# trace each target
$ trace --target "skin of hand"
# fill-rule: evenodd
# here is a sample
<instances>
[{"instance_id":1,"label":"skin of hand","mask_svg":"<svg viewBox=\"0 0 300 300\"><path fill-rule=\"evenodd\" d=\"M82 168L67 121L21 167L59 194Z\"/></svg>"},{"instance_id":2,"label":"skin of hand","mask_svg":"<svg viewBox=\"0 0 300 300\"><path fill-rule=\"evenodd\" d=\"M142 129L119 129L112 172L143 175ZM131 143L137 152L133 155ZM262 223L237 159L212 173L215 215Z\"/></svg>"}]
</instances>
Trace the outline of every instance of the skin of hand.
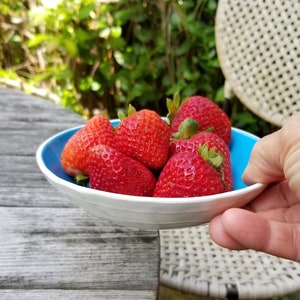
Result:
<instances>
[{"instance_id":1,"label":"skin of hand","mask_svg":"<svg viewBox=\"0 0 300 300\"><path fill-rule=\"evenodd\" d=\"M210 222L209 231L212 239L221 246L231 249L239 250L246 249L253 249L277 256L300 262L300 113L296 113L285 122L281 129L260 139L255 145L252 152L247 166L243 174L244 183L251 184L259 182L268 184L267 188L255 199L243 208L232 208L227 210L222 214L216 217Z\"/></svg>"}]
</instances>

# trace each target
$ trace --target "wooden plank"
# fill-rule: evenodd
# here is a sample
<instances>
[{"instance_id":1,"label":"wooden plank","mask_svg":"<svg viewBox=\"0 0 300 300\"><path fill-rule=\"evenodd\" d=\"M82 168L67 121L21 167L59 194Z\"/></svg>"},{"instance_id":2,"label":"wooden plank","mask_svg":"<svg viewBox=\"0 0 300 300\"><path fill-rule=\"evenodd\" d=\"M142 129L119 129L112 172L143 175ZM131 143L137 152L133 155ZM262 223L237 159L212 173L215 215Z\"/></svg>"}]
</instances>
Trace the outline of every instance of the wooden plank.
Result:
<instances>
[{"instance_id":1,"label":"wooden plank","mask_svg":"<svg viewBox=\"0 0 300 300\"><path fill-rule=\"evenodd\" d=\"M36 206L45 207L73 207L73 205L67 198L52 187L40 171L36 162L35 156L32 155L28 156L21 155L15 156L17 155L0 154L1 164L2 162L2 168L0 171L1 178L0 185L0 206L25 206L32 207Z\"/></svg>"},{"instance_id":2,"label":"wooden plank","mask_svg":"<svg viewBox=\"0 0 300 300\"><path fill-rule=\"evenodd\" d=\"M141 291L135 290L131 291L127 290L90 290L92 289L84 290L69 290L63 289L61 290L57 289L55 290L51 289L43 290L39 289L33 290L27 290L21 289L13 290L0 290L0 299L11 300L55 300L114 300L118 299L122 300L126 299L131 300L148 300L155 299L156 292L152 291L147 291L143 290Z\"/></svg>"},{"instance_id":3,"label":"wooden plank","mask_svg":"<svg viewBox=\"0 0 300 300\"><path fill-rule=\"evenodd\" d=\"M66 208L53 208L49 207L45 208L33 207L0 207L0 234L16 234L21 233L32 234L46 232L47 227L49 232L62 234L83 232L100 235L109 233L114 235L125 234L129 236L134 236L141 235L143 240L146 242L150 241L158 235L157 231L133 228L118 225L107 220L95 217L88 212L82 209L74 207ZM149 236L149 241L145 237Z\"/></svg>"},{"instance_id":4,"label":"wooden plank","mask_svg":"<svg viewBox=\"0 0 300 300\"><path fill-rule=\"evenodd\" d=\"M23 131L13 127L16 124L10 124L10 126L0 126L0 151L1 155L31 156L30 155L34 156L37 149L39 145L47 139L56 134L64 130L81 125L79 122L71 126L70 124L66 125L59 125L51 123L47 124L34 123L29 125L27 124L18 125L23 127ZM24 131L26 134L25 136Z\"/></svg>"},{"instance_id":5,"label":"wooden plank","mask_svg":"<svg viewBox=\"0 0 300 300\"><path fill-rule=\"evenodd\" d=\"M4 123L14 121L33 122L48 123L52 123L79 122L83 120L81 116L76 114L57 105L56 104L41 98L25 94L25 93L11 89L4 88L0 86L0 102L3 103L1 110L1 118Z\"/></svg>"},{"instance_id":6,"label":"wooden plank","mask_svg":"<svg viewBox=\"0 0 300 300\"><path fill-rule=\"evenodd\" d=\"M85 123L81 117L50 102L15 91L0 87L0 103L2 107L0 117L0 156L1 162L0 177L0 256L0 299L156 299L159 276L159 232L123 227L106 220L94 217L84 210L77 208L63 195L55 190L45 179L36 164L35 155L38 146L46 139L60 131Z\"/></svg>"},{"instance_id":7,"label":"wooden plank","mask_svg":"<svg viewBox=\"0 0 300 300\"><path fill-rule=\"evenodd\" d=\"M147 286L156 289L157 281L156 273L158 261L157 251L158 245L154 242L158 236L156 231L135 230L113 224L108 221L94 218L81 209L72 208L68 209L60 208L8 208L0 207L0 233L1 237L0 258L0 288L26 288L55 289L59 288L70 289L74 288L81 289L135 289L140 290ZM149 275L145 276L144 272Z\"/></svg>"}]
</instances>

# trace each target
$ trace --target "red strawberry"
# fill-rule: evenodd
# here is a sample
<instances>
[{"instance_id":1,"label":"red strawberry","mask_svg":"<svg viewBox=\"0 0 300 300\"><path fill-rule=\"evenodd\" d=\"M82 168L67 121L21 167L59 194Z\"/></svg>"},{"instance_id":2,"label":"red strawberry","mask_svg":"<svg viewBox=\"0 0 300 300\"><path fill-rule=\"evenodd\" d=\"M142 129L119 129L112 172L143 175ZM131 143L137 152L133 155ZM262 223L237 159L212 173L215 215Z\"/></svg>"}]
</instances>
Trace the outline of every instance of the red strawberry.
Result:
<instances>
[{"instance_id":1,"label":"red strawberry","mask_svg":"<svg viewBox=\"0 0 300 300\"><path fill-rule=\"evenodd\" d=\"M79 174L88 174L88 165L89 155L90 149L97 145L102 144L113 145L114 133L113 128L109 120L105 116L99 115L92 118L78 131L69 139L64 148L61 155L61 164L66 173L67 173L71 176L75 176Z\"/></svg>"},{"instance_id":2,"label":"red strawberry","mask_svg":"<svg viewBox=\"0 0 300 300\"><path fill-rule=\"evenodd\" d=\"M149 169L137 160L131 158L110 146L104 145L98 145L92 149L90 158L89 169L90 182L91 188L115 193L140 196L152 196L153 191L156 181L155 177Z\"/></svg>"},{"instance_id":3,"label":"red strawberry","mask_svg":"<svg viewBox=\"0 0 300 300\"><path fill-rule=\"evenodd\" d=\"M151 169L158 169L163 167L167 160L168 156L169 136L170 138L169 127L163 119L155 112L151 110L143 109L130 115L122 120L116 129L115 142L115 148L127 155L141 162Z\"/></svg>"},{"instance_id":4,"label":"red strawberry","mask_svg":"<svg viewBox=\"0 0 300 300\"><path fill-rule=\"evenodd\" d=\"M198 154L189 152L179 152L171 157L161 172L154 190L154 197L189 197L210 195L224 192L221 174Z\"/></svg>"},{"instance_id":5,"label":"red strawberry","mask_svg":"<svg viewBox=\"0 0 300 300\"><path fill-rule=\"evenodd\" d=\"M184 101L177 111L175 108L178 103L178 96L175 105L170 99L167 103L170 112L171 118L170 131L171 135L178 131L180 124L187 118L191 118L195 120L199 123L199 131L204 131L210 128L212 129L212 131L223 139L228 146L231 139L231 124L230 120L223 110L217 106L214 102L207 98L200 96L193 96Z\"/></svg>"},{"instance_id":6,"label":"red strawberry","mask_svg":"<svg viewBox=\"0 0 300 300\"><path fill-rule=\"evenodd\" d=\"M223 161L222 165L218 168L218 172L219 171L223 177L224 191L229 191L233 189L232 171L231 167L230 152L228 147L224 140L215 134L210 132L199 132L188 139L184 139L172 140L169 147L169 156L172 156L177 153L182 152L187 152L198 153L200 145L203 149L203 147L207 146L206 150L208 154L212 149L212 152L220 153L223 157Z\"/></svg>"}]
</instances>

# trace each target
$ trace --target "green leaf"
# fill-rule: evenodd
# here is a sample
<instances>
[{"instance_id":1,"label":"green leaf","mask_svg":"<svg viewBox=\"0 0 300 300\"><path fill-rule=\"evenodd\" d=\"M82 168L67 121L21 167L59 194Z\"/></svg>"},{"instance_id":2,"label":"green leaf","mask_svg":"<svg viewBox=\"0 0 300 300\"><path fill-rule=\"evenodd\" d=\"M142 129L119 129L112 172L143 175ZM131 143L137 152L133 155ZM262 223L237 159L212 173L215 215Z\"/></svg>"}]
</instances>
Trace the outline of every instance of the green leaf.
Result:
<instances>
[{"instance_id":1,"label":"green leaf","mask_svg":"<svg viewBox=\"0 0 300 300\"><path fill-rule=\"evenodd\" d=\"M111 33L111 29L108 27L107 27L103 29L99 32L99 37L103 38L104 39L108 39L110 37Z\"/></svg>"},{"instance_id":2,"label":"green leaf","mask_svg":"<svg viewBox=\"0 0 300 300\"><path fill-rule=\"evenodd\" d=\"M76 41L71 39L66 39L66 37L63 41L64 48L65 48L69 56L73 58L74 57L77 55L78 51L77 45Z\"/></svg>"},{"instance_id":3,"label":"green leaf","mask_svg":"<svg viewBox=\"0 0 300 300\"><path fill-rule=\"evenodd\" d=\"M166 104L168 111L167 117L169 124L174 118L174 117L176 114L181 105L181 100L179 91L176 91L173 96L173 99L167 98L166 100ZM198 122L197 125L198 127Z\"/></svg>"},{"instance_id":4,"label":"green leaf","mask_svg":"<svg viewBox=\"0 0 300 300\"><path fill-rule=\"evenodd\" d=\"M49 35L47 34L38 34L34 36L34 37L29 40L27 44L29 48L30 48L38 46L45 41L47 41L49 39Z\"/></svg>"},{"instance_id":5,"label":"green leaf","mask_svg":"<svg viewBox=\"0 0 300 300\"><path fill-rule=\"evenodd\" d=\"M195 71L193 70L186 69L183 73L184 78L190 81L194 81L200 78L200 72L196 70Z\"/></svg>"},{"instance_id":6,"label":"green leaf","mask_svg":"<svg viewBox=\"0 0 300 300\"><path fill-rule=\"evenodd\" d=\"M216 95L214 99L216 103L223 103L225 98L224 93L224 86L222 86L217 90Z\"/></svg>"},{"instance_id":7,"label":"green leaf","mask_svg":"<svg viewBox=\"0 0 300 300\"><path fill-rule=\"evenodd\" d=\"M102 86L101 83L100 83L96 81L92 81L91 88L92 91L99 91L100 90Z\"/></svg>"},{"instance_id":8,"label":"green leaf","mask_svg":"<svg viewBox=\"0 0 300 300\"><path fill-rule=\"evenodd\" d=\"M78 44L83 44L87 42L85 41L91 40L93 38L93 34L92 36L91 32L83 30L82 28L75 28L75 39L76 39Z\"/></svg>"},{"instance_id":9,"label":"green leaf","mask_svg":"<svg viewBox=\"0 0 300 300\"><path fill-rule=\"evenodd\" d=\"M5 78L14 79L18 79L18 77L17 73L13 70L10 69L6 70L0 68L0 77Z\"/></svg>"},{"instance_id":10,"label":"green leaf","mask_svg":"<svg viewBox=\"0 0 300 300\"><path fill-rule=\"evenodd\" d=\"M192 46L193 48L193 43L191 41L187 40L185 41L184 41L174 49L174 51L176 54L176 56L180 56L185 54L189 52L191 48Z\"/></svg>"},{"instance_id":11,"label":"green leaf","mask_svg":"<svg viewBox=\"0 0 300 300\"><path fill-rule=\"evenodd\" d=\"M148 86L146 82L142 81L139 81L132 85L131 89L129 90L128 97L129 101L131 101L136 98L144 94L144 93Z\"/></svg>"},{"instance_id":12,"label":"green leaf","mask_svg":"<svg viewBox=\"0 0 300 300\"><path fill-rule=\"evenodd\" d=\"M166 91L166 95L172 95L179 91L183 91L182 90L185 86L186 85L185 82L181 81L180 81L175 84L169 87Z\"/></svg>"},{"instance_id":13,"label":"green leaf","mask_svg":"<svg viewBox=\"0 0 300 300\"><path fill-rule=\"evenodd\" d=\"M99 68L100 70L102 75L107 79L111 78L112 72L113 72L111 63L107 61L104 61L104 62L100 64Z\"/></svg>"},{"instance_id":14,"label":"green leaf","mask_svg":"<svg viewBox=\"0 0 300 300\"><path fill-rule=\"evenodd\" d=\"M85 5L80 8L79 11L78 16L80 21L81 20L82 20L90 18L91 12L93 12L95 9L95 4L91 4L89 5Z\"/></svg>"},{"instance_id":15,"label":"green leaf","mask_svg":"<svg viewBox=\"0 0 300 300\"><path fill-rule=\"evenodd\" d=\"M126 45L126 41L122 38L113 38L111 39L109 44L112 50L122 50Z\"/></svg>"},{"instance_id":16,"label":"green leaf","mask_svg":"<svg viewBox=\"0 0 300 300\"><path fill-rule=\"evenodd\" d=\"M51 53L52 52L58 49L61 43L60 36L53 36L50 38L48 38L48 40L46 44L46 47L47 51Z\"/></svg>"},{"instance_id":17,"label":"green leaf","mask_svg":"<svg viewBox=\"0 0 300 300\"><path fill-rule=\"evenodd\" d=\"M216 147L213 147L209 149L209 147L208 143L203 144L205 145L200 145L198 148L198 150L203 159L205 160L216 169L219 170L222 168L223 164L223 157L222 153L218 152L216 149Z\"/></svg>"},{"instance_id":18,"label":"green leaf","mask_svg":"<svg viewBox=\"0 0 300 300\"><path fill-rule=\"evenodd\" d=\"M79 174L77 176L76 174L75 180L76 184L80 185L81 186L87 187L89 182L89 177L87 175Z\"/></svg>"},{"instance_id":19,"label":"green leaf","mask_svg":"<svg viewBox=\"0 0 300 300\"><path fill-rule=\"evenodd\" d=\"M114 57L119 65L121 65L121 66L125 64L124 56L122 52L118 51L115 51L114 53Z\"/></svg>"},{"instance_id":20,"label":"green leaf","mask_svg":"<svg viewBox=\"0 0 300 300\"><path fill-rule=\"evenodd\" d=\"M199 124L198 122L193 119L189 118L187 118L179 125L178 132L174 133L173 136L176 139L188 139L198 132Z\"/></svg>"},{"instance_id":21,"label":"green leaf","mask_svg":"<svg viewBox=\"0 0 300 300\"><path fill-rule=\"evenodd\" d=\"M117 38L116 39L121 37L122 31L122 27L118 26L115 26L111 28L111 35L113 38Z\"/></svg>"},{"instance_id":22,"label":"green leaf","mask_svg":"<svg viewBox=\"0 0 300 300\"><path fill-rule=\"evenodd\" d=\"M137 27L135 31L135 36L142 42L147 42L151 40L152 40L152 31L147 28Z\"/></svg>"},{"instance_id":23,"label":"green leaf","mask_svg":"<svg viewBox=\"0 0 300 300\"><path fill-rule=\"evenodd\" d=\"M125 8L118 10L115 14L115 18L120 24L121 25L137 16L137 15L139 12L136 7L132 7L130 8Z\"/></svg>"}]
</instances>

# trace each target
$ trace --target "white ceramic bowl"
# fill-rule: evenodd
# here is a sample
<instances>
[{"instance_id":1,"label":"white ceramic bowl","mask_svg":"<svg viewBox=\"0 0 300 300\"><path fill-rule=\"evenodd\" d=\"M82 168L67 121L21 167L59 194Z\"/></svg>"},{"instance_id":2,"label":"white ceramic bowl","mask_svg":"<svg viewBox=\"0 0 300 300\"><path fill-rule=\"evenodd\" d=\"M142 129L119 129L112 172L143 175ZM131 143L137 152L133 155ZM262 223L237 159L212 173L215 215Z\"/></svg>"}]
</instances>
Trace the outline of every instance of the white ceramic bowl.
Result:
<instances>
[{"instance_id":1,"label":"white ceramic bowl","mask_svg":"<svg viewBox=\"0 0 300 300\"><path fill-rule=\"evenodd\" d=\"M214 217L230 207L241 207L254 198L264 190L265 185L258 183L247 187L242 181L241 176L246 166L253 146L258 139L257 137L244 131L232 127L232 139L230 147L234 186L234 190L226 193L208 196L185 198L162 198L131 196L95 190L77 185L72 178L65 173L62 168L60 162L60 156L63 148L66 142L81 126L61 132L47 140L39 146L36 155L37 162L40 169L49 182L58 190L67 196L77 206L85 209L98 217L111 220L125 226L137 227L148 229L161 229L185 227L189 226L198 225L208 222ZM119 121L117 120L111 120L114 127Z\"/></svg>"}]
</instances>

